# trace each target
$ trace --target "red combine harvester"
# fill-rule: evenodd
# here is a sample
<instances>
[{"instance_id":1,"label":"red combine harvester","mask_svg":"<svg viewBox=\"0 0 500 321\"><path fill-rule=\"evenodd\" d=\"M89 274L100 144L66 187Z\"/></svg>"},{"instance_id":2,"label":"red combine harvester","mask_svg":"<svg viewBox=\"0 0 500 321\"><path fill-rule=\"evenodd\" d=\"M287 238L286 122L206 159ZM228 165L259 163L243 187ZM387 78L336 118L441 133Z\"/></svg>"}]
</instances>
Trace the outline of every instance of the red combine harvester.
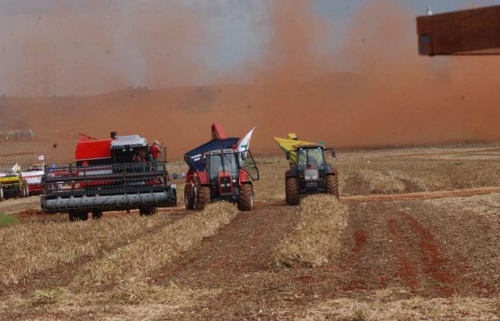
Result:
<instances>
[{"instance_id":1,"label":"red combine harvester","mask_svg":"<svg viewBox=\"0 0 500 321\"><path fill-rule=\"evenodd\" d=\"M141 215L149 215L155 213L158 207L172 207L177 206L176 186L170 183L168 173L166 169L166 159L160 161L155 168L149 159L148 145L147 140L137 135L118 136L113 132L110 139L99 140L83 134L75 150L76 163L68 166L55 168L46 168L43 180L43 194L41 198L41 208L46 213L68 213L70 221L88 219L88 214L92 213L92 218L100 218L103 212L108 211L139 209ZM141 161L137 161L139 155L146 155Z\"/></svg>"},{"instance_id":2,"label":"red combine harvester","mask_svg":"<svg viewBox=\"0 0 500 321\"><path fill-rule=\"evenodd\" d=\"M247 148L252 131L238 144L239 138L227 136L220 125L215 122L212 126L212 140L195 148L185 154L184 158L189 167L184 192L185 209L193 209L202 210L209 203L222 200L237 203L240 210L245 211L251 211L254 207L254 197L252 180L259 180L259 172L251 153Z\"/></svg>"}]
</instances>

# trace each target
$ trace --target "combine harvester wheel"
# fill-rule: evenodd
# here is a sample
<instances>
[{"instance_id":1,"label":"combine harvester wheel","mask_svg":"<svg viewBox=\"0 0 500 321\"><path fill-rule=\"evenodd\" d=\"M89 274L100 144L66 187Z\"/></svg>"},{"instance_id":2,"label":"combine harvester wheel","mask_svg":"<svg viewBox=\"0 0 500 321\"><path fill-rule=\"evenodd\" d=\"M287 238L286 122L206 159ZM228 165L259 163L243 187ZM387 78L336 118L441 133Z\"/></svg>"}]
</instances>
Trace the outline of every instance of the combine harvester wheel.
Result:
<instances>
[{"instance_id":1,"label":"combine harvester wheel","mask_svg":"<svg viewBox=\"0 0 500 321\"><path fill-rule=\"evenodd\" d=\"M152 215L157 213L158 209L157 207L141 207L139 211L141 216L147 216Z\"/></svg>"}]
</instances>

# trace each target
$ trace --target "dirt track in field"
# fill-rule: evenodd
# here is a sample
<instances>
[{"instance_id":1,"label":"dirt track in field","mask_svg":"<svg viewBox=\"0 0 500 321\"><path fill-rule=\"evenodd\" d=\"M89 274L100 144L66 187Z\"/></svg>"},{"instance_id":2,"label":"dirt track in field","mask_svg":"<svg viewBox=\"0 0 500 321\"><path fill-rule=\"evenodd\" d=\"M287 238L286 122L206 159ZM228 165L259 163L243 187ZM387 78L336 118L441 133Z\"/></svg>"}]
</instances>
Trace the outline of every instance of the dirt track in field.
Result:
<instances>
[{"instance_id":1,"label":"dirt track in field","mask_svg":"<svg viewBox=\"0 0 500 321\"><path fill-rule=\"evenodd\" d=\"M483 195L495 193L500 193L500 187L487 187L485 188L481 188L465 189L450 191L417 192L411 193L402 193L389 195L385 194L373 195L363 195L349 196L342 198L342 201L347 202L362 202L385 201L408 200L418 200L433 199L449 197L460 196L465 196Z\"/></svg>"},{"instance_id":2,"label":"dirt track in field","mask_svg":"<svg viewBox=\"0 0 500 321\"><path fill-rule=\"evenodd\" d=\"M401 211L401 204L396 205L391 201L365 203L368 197L363 201L349 202L349 226L342 240L344 251L339 259L316 269L273 270L270 265L272 249L292 228L297 217L295 209L284 205L260 206L254 213L241 215L216 235L206 240L200 249L187 255L158 275L154 276L155 283L165 285L172 282L182 287L193 289L221 289L221 295L199 307L183 310L180 315L189 315L196 319L214 318L219 320L252 319L272 320L305 317L304 311L326 300L348 297L361 300L366 292L390 289L406 289L390 298L396 300L417 296L432 298L448 298L455 295L462 296L491 297L499 294L500 286L489 282L496 274L495 268L484 270L462 253L446 246L455 242L456 235L447 230L446 226L456 226L464 219L451 215L442 215L436 224L436 214L431 211ZM498 250L500 246L486 242L478 244L474 235L485 232L485 226L492 223L485 219L477 218L468 222L467 233L461 236L463 241ZM409 208L417 208L415 200L393 197ZM498 223L486 232L489 237L495 237L500 229ZM176 319L179 315L174 315L171 319ZM371 200L378 200L375 195Z\"/></svg>"},{"instance_id":3,"label":"dirt track in field","mask_svg":"<svg viewBox=\"0 0 500 321\"><path fill-rule=\"evenodd\" d=\"M346 197L341 200L349 206L348 227L342 238L341 257L317 269L275 269L270 265L272 250L293 227L298 216L297 208L278 203L260 203L253 213L240 213L236 219L212 237L205 239L198 250L188 253L158 273L150 276L154 285L166 286L172 282L182 288L197 290L218 289L221 295L206 300L203 305L184 308L162 318L173 320L197 320L216 319L220 320L253 319L269 320L298 318L308 316L305 312L328 299L348 298L362 300L366 293L397 288L387 299L398 300L419 296L430 298L448 298L452 296L494 297L500 293L500 283L490 281L498 279L496 268L478 266L474 258L464 254L472 247L487 249L479 256L487 256L500 250L499 245L487 241L496 238L500 231L500 225L485 217L434 211L430 205L422 205L422 199L432 199L440 197L481 195L487 192L491 193L499 191L493 188L447 192L421 193L410 198L408 194L394 195L375 195ZM78 275L78 265L86 259L82 258L67 266L62 266L43 272L32 281L18 288L17 292L28 294L36 289L51 288L65 285ZM37 203L14 200L22 207L28 209L20 215L40 217L32 207ZM189 214L180 209L169 213L179 219ZM456 243L465 244L466 248L455 248L448 245ZM456 235L456 229L463 229L460 234Z\"/></svg>"}]
</instances>

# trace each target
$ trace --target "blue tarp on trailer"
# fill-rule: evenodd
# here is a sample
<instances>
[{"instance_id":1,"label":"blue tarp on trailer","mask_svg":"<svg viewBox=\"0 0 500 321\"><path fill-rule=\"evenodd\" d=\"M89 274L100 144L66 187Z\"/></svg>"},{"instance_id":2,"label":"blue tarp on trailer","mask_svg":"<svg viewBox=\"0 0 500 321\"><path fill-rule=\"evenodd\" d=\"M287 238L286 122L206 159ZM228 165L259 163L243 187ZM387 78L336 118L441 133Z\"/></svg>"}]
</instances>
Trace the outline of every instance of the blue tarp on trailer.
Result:
<instances>
[{"instance_id":1,"label":"blue tarp on trailer","mask_svg":"<svg viewBox=\"0 0 500 321\"><path fill-rule=\"evenodd\" d=\"M191 170L196 171L201 171L205 169L205 159L201 156L205 153L212 150L225 149L230 149L234 147L238 142L239 138L234 137L230 137L225 139L214 139L195 148L184 155L184 159L186 163L187 163Z\"/></svg>"}]
</instances>

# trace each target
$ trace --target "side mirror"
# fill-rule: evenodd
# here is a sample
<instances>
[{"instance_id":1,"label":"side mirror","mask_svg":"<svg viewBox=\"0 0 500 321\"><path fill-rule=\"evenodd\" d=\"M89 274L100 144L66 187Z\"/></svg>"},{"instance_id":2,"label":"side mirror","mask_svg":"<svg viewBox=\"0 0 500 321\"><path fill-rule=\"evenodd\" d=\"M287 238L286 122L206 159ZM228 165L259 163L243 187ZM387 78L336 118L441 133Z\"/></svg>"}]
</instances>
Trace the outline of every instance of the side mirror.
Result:
<instances>
[{"instance_id":1,"label":"side mirror","mask_svg":"<svg viewBox=\"0 0 500 321\"><path fill-rule=\"evenodd\" d=\"M336 158L336 152L333 148L331 151L331 153L333 158Z\"/></svg>"},{"instance_id":2,"label":"side mirror","mask_svg":"<svg viewBox=\"0 0 500 321\"><path fill-rule=\"evenodd\" d=\"M288 152L290 151L286 152L286 159L289 160L290 158L290 152Z\"/></svg>"}]
</instances>

